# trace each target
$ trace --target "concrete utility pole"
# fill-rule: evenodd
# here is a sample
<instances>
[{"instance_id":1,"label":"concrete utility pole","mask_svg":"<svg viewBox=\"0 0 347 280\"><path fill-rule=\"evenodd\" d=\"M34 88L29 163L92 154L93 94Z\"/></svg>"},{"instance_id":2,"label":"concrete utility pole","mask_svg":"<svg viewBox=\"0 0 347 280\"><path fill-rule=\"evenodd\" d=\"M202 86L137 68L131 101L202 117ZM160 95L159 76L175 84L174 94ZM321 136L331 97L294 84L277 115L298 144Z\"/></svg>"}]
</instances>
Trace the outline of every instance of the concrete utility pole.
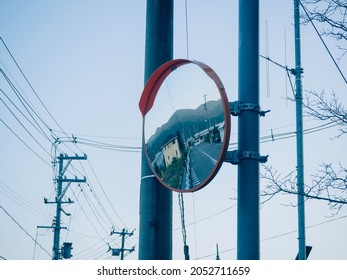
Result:
<instances>
[{"instance_id":1,"label":"concrete utility pole","mask_svg":"<svg viewBox=\"0 0 347 280\"><path fill-rule=\"evenodd\" d=\"M216 244L216 253L217 251L216 256L216 260L220 260L219 251L218 244Z\"/></svg>"},{"instance_id":2,"label":"concrete utility pole","mask_svg":"<svg viewBox=\"0 0 347 280\"><path fill-rule=\"evenodd\" d=\"M259 103L259 0L239 0L239 65L238 90L239 102L245 109L240 113L238 121L238 143L239 157L240 161L238 165L238 187L237 254L237 259L242 260L255 260L260 259L259 209L259 161L260 157L259 152L259 112L260 108Z\"/></svg>"},{"instance_id":3,"label":"concrete utility pole","mask_svg":"<svg viewBox=\"0 0 347 280\"><path fill-rule=\"evenodd\" d=\"M299 260L305 260L306 258L305 214L305 207L304 184L304 164L303 141L303 124L302 101L302 84L301 77L303 70L301 67L301 56L300 33L300 6L298 0L294 0L294 18L295 40L295 61L296 93L295 97L296 103L296 121L297 165L297 181L298 203L298 231L299 255Z\"/></svg>"},{"instance_id":4,"label":"concrete utility pole","mask_svg":"<svg viewBox=\"0 0 347 280\"><path fill-rule=\"evenodd\" d=\"M141 184L140 189L140 215L139 238L139 260L168 260L172 259L172 192L160 184L153 174L147 162L143 148L142 153ZM161 65L166 62L173 59L173 0L147 0L146 25L145 65L145 74L144 78L146 82L154 71Z\"/></svg>"},{"instance_id":5,"label":"concrete utility pole","mask_svg":"<svg viewBox=\"0 0 347 280\"><path fill-rule=\"evenodd\" d=\"M122 232L117 232L113 230L110 235L117 234L121 235L122 239L121 248L119 249L121 257L119 258L122 260L124 260L124 252L127 251L130 253L134 251L136 249L133 247L130 249L128 249L124 248L125 244L125 237L127 236L129 237L133 235L133 231L131 232L129 232L125 229L123 229Z\"/></svg>"},{"instance_id":6,"label":"concrete utility pole","mask_svg":"<svg viewBox=\"0 0 347 280\"><path fill-rule=\"evenodd\" d=\"M66 229L66 227L61 227L61 212L63 212L67 215L71 215L65 212L62 207L62 204L67 203L74 203L70 199L67 201L62 200L67 190L72 182L82 183L86 182L86 178L81 179L77 178L71 179L66 178L64 175L69 165L71 164L72 160L87 160L87 155L81 156L76 155L74 156L70 156L61 154L58 158L59 162L58 171L58 177L56 178L57 184L56 196L55 201L51 202L47 201L47 199L43 199L46 204L53 204L51 203L57 204L55 220L53 226L38 226L38 228L54 228L53 251L53 255L52 259L57 260L61 259L60 248L60 229ZM63 182L68 183L63 190ZM64 167L64 160L68 160L67 164Z\"/></svg>"}]
</instances>

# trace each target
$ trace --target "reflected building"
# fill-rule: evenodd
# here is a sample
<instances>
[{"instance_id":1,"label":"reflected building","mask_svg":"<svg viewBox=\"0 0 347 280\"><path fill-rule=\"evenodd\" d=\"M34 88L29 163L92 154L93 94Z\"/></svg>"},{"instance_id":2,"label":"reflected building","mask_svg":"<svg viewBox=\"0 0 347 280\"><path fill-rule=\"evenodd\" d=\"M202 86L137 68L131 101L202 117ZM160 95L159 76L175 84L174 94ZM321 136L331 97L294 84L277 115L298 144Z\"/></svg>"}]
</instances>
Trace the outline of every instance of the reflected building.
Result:
<instances>
[{"instance_id":1,"label":"reflected building","mask_svg":"<svg viewBox=\"0 0 347 280\"><path fill-rule=\"evenodd\" d=\"M197 146L201 143L203 142L218 143L222 143L222 139L224 138L224 133L225 123L224 121L212 126L208 128L210 129L205 129L198 132L194 134L194 145Z\"/></svg>"},{"instance_id":2,"label":"reflected building","mask_svg":"<svg viewBox=\"0 0 347 280\"><path fill-rule=\"evenodd\" d=\"M162 152L164 156L164 159L166 167L170 166L174 158L179 159L180 159L182 155L180 150L178 138L177 136L172 137L171 135L162 147Z\"/></svg>"},{"instance_id":3,"label":"reflected building","mask_svg":"<svg viewBox=\"0 0 347 280\"><path fill-rule=\"evenodd\" d=\"M196 188L209 178L217 163L223 146L225 122L222 99L206 101L194 109L179 109L174 112L168 120L164 119L160 123L156 118L154 122L158 124L154 133L149 134L145 133L148 137L146 143L146 151L153 171L163 184L174 190L180 190L187 191ZM207 105L209 109L207 114Z\"/></svg>"}]
</instances>

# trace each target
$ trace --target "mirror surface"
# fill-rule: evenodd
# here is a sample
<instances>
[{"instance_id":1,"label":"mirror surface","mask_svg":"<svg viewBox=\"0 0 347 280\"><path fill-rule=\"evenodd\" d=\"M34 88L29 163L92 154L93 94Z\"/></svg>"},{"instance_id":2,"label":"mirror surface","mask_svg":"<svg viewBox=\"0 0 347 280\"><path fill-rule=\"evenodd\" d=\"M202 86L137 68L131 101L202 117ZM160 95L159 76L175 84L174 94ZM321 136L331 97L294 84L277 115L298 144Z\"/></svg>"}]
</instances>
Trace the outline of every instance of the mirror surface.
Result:
<instances>
[{"instance_id":1,"label":"mirror surface","mask_svg":"<svg viewBox=\"0 0 347 280\"><path fill-rule=\"evenodd\" d=\"M226 115L221 95L215 82L198 66L194 64L187 64L180 67L169 74L159 88L153 107L144 117L144 139L147 158L154 173L161 182L172 190L185 192L194 191L206 185L212 178L218 170L228 143L223 143L230 138L224 134L230 132L230 128L226 127L226 122L230 126L230 122L225 121Z\"/></svg>"}]
</instances>

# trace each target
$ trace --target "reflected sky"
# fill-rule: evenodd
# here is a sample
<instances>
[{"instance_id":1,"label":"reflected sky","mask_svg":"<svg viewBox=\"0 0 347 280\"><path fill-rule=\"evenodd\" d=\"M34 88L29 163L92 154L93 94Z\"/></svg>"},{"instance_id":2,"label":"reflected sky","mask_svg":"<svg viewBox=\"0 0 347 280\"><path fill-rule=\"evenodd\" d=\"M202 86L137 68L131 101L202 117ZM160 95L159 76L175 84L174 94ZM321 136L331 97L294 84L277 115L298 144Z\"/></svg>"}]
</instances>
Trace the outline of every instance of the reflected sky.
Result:
<instances>
[{"instance_id":1,"label":"reflected sky","mask_svg":"<svg viewBox=\"0 0 347 280\"><path fill-rule=\"evenodd\" d=\"M167 122L174 113L176 111L180 109L195 109L205 103L205 97L207 102L213 100L219 100L220 96L219 92L213 80L207 76L205 72L198 66L194 64L188 64L178 68L169 75L163 83L158 92L153 108L145 115L145 137L146 141L155 133L156 129Z\"/></svg>"},{"instance_id":2,"label":"reflected sky","mask_svg":"<svg viewBox=\"0 0 347 280\"><path fill-rule=\"evenodd\" d=\"M146 150L147 156L153 171L164 184L175 190L195 190L205 185L207 180L211 177L221 153L224 131L224 109L220 93L216 84L200 67L194 64L186 64L171 72L159 89L153 107L145 116L144 127Z\"/></svg>"}]
</instances>

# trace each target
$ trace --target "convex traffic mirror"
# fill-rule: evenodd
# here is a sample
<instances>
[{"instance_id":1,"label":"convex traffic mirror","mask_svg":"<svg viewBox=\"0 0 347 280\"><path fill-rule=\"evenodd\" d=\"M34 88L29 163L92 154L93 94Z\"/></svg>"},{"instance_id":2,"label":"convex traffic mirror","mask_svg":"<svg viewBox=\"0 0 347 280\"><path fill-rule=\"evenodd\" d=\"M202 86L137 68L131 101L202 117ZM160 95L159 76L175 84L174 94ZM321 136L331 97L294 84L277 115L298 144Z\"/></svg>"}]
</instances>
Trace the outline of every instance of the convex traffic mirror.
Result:
<instances>
[{"instance_id":1,"label":"convex traffic mirror","mask_svg":"<svg viewBox=\"0 0 347 280\"><path fill-rule=\"evenodd\" d=\"M173 191L184 192L193 192L207 185L215 176L223 162L228 147L230 134L230 113L229 104L223 84L215 72L204 63L182 59L176 59L163 64L152 74L145 87L140 100L140 107L143 117L143 147L148 162L154 174L162 184Z\"/></svg>"}]
</instances>

